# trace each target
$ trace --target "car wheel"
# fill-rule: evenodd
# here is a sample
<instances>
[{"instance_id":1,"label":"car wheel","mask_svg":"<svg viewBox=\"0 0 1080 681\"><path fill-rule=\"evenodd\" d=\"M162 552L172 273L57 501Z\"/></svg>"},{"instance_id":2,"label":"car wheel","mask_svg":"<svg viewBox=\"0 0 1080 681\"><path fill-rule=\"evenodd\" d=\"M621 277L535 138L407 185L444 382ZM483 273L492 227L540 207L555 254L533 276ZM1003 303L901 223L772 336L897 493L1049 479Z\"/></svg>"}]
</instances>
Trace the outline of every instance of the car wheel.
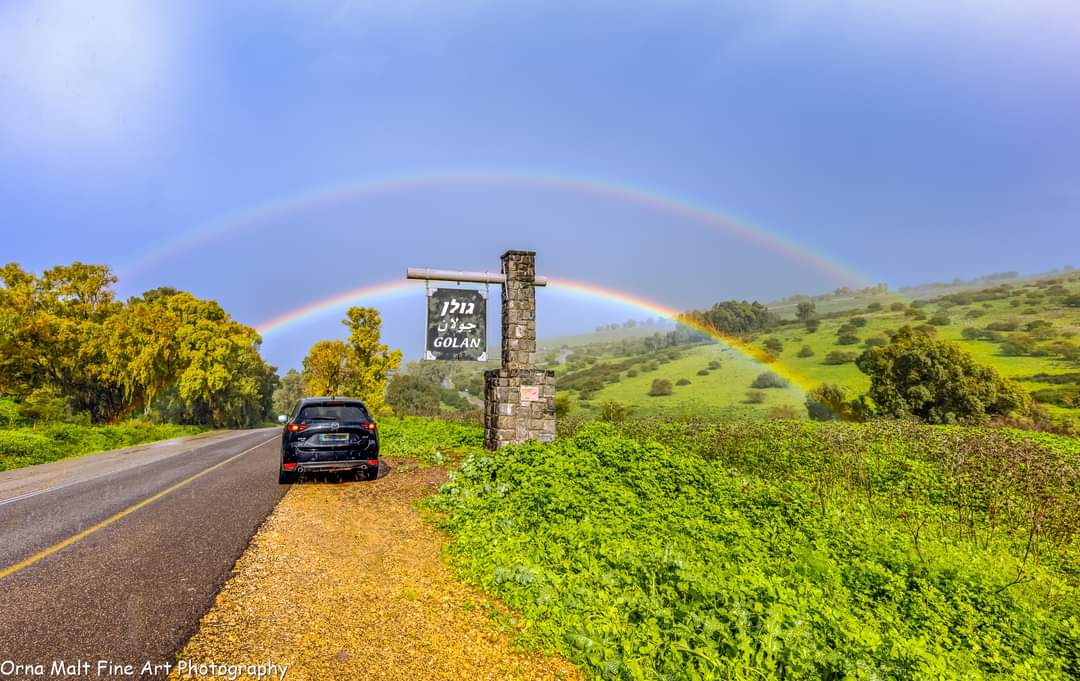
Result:
<instances>
[{"instance_id":1,"label":"car wheel","mask_svg":"<svg viewBox=\"0 0 1080 681\"><path fill-rule=\"evenodd\" d=\"M296 482L297 478L297 473L289 471L279 470L279 477L278 484L292 484Z\"/></svg>"},{"instance_id":2,"label":"car wheel","mask_svg":"<svg viewBox=\"0 0 1080 681\"><path fill-rule=\"evenodd\" d=\"M377 480L379 471L378 466L376 466L366 470L364 473L364 477L368 480Z\"/></svg>"}]
</instances>

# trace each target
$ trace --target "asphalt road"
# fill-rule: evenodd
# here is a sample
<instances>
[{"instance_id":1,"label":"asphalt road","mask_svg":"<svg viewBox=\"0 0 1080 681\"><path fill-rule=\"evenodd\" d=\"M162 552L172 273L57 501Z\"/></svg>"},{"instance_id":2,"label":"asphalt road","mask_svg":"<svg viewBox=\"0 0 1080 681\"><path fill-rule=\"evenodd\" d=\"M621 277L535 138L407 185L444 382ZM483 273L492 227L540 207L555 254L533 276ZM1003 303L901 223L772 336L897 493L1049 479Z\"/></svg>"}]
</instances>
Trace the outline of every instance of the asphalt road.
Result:
<instances>
[{"instance_id":1,"label":"asphalt road","mask_svg":"<svg viewBox=\"0 0 1080 681\"><path fill-rule=\"evenodd\" d=\"M171 662L194 631L257 528L288 488L277 484L278 430L267 429L214 435L142 447L0 473L0 678L38 678L33 669L4 674L5 660L24 665L43 664L49 673L54 661L90 662L90 672L69 678L158 678L165 675L98 674L97 660L134 665L137 673L145 663Z\"/></svg>"}]
</instances>

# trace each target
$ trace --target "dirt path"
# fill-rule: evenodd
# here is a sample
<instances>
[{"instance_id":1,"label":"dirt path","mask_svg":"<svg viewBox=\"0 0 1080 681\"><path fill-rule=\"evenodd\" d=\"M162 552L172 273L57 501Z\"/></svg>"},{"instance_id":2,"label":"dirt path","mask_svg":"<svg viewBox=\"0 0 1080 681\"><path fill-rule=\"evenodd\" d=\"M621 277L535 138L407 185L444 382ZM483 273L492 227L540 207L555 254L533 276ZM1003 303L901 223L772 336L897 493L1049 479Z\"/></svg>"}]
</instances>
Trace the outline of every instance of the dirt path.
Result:
<instances>
[{"instance_id":1,"label":"dirt path","mask_svg":"<svg viewBox=\"0 0 1080 681\"><path fill-rule=\"evenodd\" d=\"M198 630L180 655L180 660L221 665L288 664L287 679L377 679L419 681L430 679L581 679L566 660L517 651L508 635L498 631L488 614L493 601L455 581L439 552L443 537L425 523L413 506L416 500L431 493L447 476L444 468L423 468L398 460L389 474L373 482L294 485L257 534ZM209 678L174 674L172 678Z\"/></svg>"}]
</instances>

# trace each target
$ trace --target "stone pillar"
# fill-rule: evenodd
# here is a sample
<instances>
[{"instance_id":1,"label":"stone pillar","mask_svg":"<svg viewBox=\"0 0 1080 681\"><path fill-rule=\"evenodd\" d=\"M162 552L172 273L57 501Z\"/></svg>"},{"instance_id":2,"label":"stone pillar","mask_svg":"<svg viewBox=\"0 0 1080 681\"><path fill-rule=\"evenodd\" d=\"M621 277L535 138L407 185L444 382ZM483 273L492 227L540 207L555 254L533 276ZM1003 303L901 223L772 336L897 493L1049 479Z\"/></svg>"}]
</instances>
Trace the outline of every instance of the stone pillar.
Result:
<instances>
[{"instance_id":1,"label":"stone pillar","mask_svg":"<svg viewBox=\"0 0 1080 681\"><path fill-rule=\"evenodd\" d=\"M536 350L535 277L535 251L508 251L502 257L502 271L506 278L502 291L502 368L507 369L525 369L534 367Z\"/></svg>"},{"instance_id":2,"label":"stone pillar","mask_svg":"<svg viewBox=\"0 0 1080 681\"><path fill-rule=\"evenodd\" d=\"M554 372L537 369L535 365L536 351L535 276L535 251L509 251L502 256L502 271L506 276L502 296L502 368L485 372L485 447L490 450L533 439L550 442L555 436L555 385Z\"/></svg>"}]
</instances>

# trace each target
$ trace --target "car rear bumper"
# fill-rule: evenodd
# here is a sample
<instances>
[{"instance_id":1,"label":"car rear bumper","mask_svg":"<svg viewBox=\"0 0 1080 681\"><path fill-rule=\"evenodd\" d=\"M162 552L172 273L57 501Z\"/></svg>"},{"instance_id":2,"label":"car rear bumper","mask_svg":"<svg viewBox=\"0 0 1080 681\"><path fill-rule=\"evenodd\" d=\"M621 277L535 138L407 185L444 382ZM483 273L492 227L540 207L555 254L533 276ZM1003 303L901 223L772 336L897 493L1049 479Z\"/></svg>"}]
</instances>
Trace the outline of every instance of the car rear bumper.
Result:
<instances>
[{"instance_id":1,"label":"car rear bumper","mask_svg":"<svg viewBox=\"0 0 1080 681\"><path fill-rule=\"evenodd\" d=\"M282 470L299 473L308 472L333 471L340 470L359 470L364 471L378 468L378 459L360 461L356 460L307 462L285 463L282 464ZM375 461L374 465L371 461Z\"/></svg>"}]
</instances>

